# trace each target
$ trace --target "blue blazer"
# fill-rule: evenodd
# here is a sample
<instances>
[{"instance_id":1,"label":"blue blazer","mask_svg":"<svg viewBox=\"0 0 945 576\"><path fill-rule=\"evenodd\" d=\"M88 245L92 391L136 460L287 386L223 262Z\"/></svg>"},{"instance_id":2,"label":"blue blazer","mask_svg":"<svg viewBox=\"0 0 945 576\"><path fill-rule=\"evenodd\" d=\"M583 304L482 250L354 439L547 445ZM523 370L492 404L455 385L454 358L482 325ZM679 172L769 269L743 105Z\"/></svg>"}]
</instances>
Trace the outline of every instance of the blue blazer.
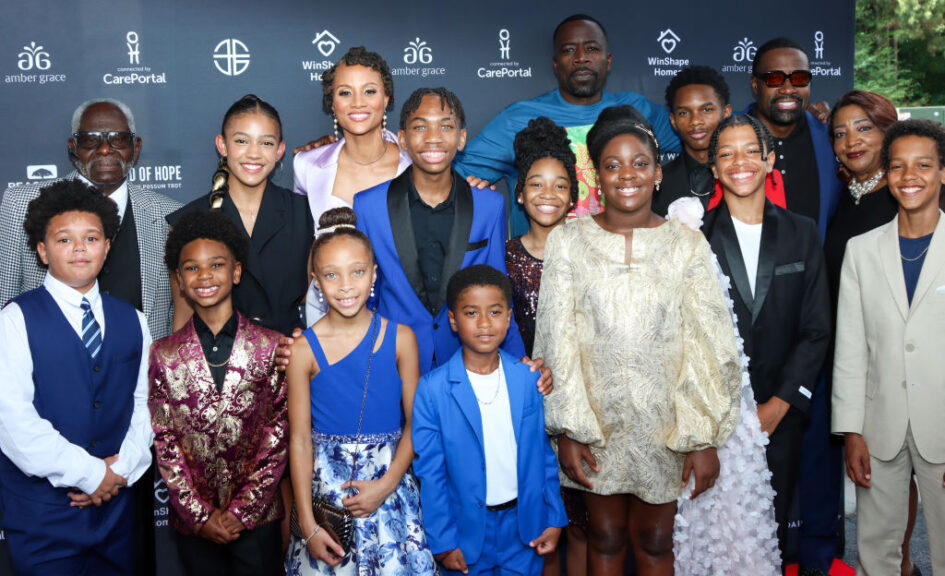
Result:
<instances>
[{"instance_id":1,"label":"blue blazer","mask_svg":"<svg viewBox=\"0 0 945 576\"><path fill-rule=\"evenodd\" d=\"M844 192L844 185L837 175L838 164L829 137L829 127L823 123L809 112L805 112L810 132L816 160L820 190L820 202L819 215L817 223L822 244L824 241L827 228L837 209L841 197Z\"/></svg>"},{"instance_id":2,"label":"blue blazer","mask_svg":"<svg viewBox=\"0 0 945 576\"><path fill-rule=\"evenodd\" d=\"M420 481L421 504L427 538L432 552L438 554L460 547L468 565L477 562L483 547L486 518L486 475L481 413L464 365L461 349L445 364L421 378L413 406L412 435L415 458L413 469ZM519 538L525 546L550 526L567 526L567 516L561 499L557 460L545 430L543 400L536 388L538 373L533 373L517 359L500 350L500 357L507 382L513 426L517 444Z\"/></svg>"},{"instance_id":3,"label":"blue blazer","mask_svg":"<svg viewBox=\"0 0 945 576\"><path fill-rule=\"evenodd\" d=\"M456 187L454 221L443 267L442 282L436 298L437 312L434 316L419 299L423 281L419 265L409 206L408 170L395 179L355 194L353 207L357 215L357 227L367 235L372 244L378 269L378 278L375 288L378 299L378 311L381 315L411 327L418 340L421 375L447 361L460 346L457 335L450 328L446 303L446 291L449 278L458 270L474 264L487 264L505 273L505 230L506 224L504 198L497 192L487 189L473 191L461 176L453 171ZM519 358L525 356L525 348L513 317L503 348Z\"/></svg>"}]
</instances>

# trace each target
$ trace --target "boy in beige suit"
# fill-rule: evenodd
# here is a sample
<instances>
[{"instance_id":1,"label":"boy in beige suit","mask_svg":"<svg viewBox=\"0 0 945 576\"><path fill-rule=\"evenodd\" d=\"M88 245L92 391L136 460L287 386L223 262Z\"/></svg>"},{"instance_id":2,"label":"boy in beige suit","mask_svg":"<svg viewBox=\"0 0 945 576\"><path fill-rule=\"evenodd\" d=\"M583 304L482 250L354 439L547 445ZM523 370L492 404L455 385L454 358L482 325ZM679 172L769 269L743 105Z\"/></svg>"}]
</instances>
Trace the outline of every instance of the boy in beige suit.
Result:
<instances>
[{"instance_id":1,"label":"boy in beige suit","mask_svg":"<svg viewBox=\"0 0 945 576\"><path fill-rule=\"evenodd\" d=\"M845 437L847 474L857 486L857 546L859 558L858 576L900 574L901 543L906 526L910 477L914 469L923 503L934 575L945 573L945 361L940 348L945 327L945 222L939 209L940 190L945 181L945 127L925 120L907 120L893 125L886 133L882 154L890 190L899 204L898 215L888 224L849 240L841 274L833 391L832 431Z\"/></svg>"}]
</instances>

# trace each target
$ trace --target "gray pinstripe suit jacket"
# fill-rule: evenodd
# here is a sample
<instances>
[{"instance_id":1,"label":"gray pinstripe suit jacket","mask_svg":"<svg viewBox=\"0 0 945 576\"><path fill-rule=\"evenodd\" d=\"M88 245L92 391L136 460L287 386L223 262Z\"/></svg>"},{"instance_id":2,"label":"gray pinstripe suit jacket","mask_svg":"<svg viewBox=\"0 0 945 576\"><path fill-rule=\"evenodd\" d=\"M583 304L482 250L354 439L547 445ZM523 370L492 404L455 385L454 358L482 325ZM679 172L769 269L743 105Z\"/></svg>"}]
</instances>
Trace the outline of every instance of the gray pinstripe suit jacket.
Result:
<instances>
[{"instance_id":1,"label":"gray pinstripe suit jacket","mask_svg":"<svg viewBox=\"0 0 945 576\"><path fill-rule=\"evenodd\" d=\"M156 339L169 335L171 331L173 312L173 304L167 269L164 263L164 248L168 232L165 216L179 208L181 204L165 196L128 183L129 200L134 211L138 245L140 251L143 312L147 318L152 337ZM18 295L41 285L46 271L39 261L34 251L28 246L23 224L29 202L38 196L40 188L48 185L50 181L36 181L5 190L0 207L0 307ZM73 171L67 178L77 178L77 173Z\"/></svg>"}]
</instances>

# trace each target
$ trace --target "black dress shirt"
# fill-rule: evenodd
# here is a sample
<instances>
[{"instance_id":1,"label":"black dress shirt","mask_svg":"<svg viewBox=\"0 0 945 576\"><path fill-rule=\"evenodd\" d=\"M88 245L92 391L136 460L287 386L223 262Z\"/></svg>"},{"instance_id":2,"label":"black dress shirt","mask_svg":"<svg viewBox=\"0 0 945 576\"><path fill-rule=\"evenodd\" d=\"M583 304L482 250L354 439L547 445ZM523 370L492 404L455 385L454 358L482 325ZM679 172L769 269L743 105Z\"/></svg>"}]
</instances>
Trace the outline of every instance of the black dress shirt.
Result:
<instances>
[{"instance_id":1,"label":"black dress shirt","mask_svg":"<svg viewBox=\"0 0 945 576\"><path fill-rule=\"evenodd\" d=\"M235 311L215 336L210 329L197 313L194 313L193 318L194 327L207 361L218 392L222 391L223 383L227 368L227 364L231 354L238 326L238 316Z\"/></svg>"},{"instance_id":2,"label":"black dress shirt","mask_svg":"<svg viewBox=\"0 0 945 576\"><path fill-rule=\"evenodd\" d=\"M701 163L684 151L682 154L689 178L691 193L703 200L704 205L708 203L708 198L715 189L715 179L710 167L710 163Z\"/></svg>"},{"instance_id":3,"label":"black dress shirt","mask_svg":"<svg viewBox=\"0 0 945 576\"><path fill-rule=\"evenodd\" d=\"M443 266L454 221L455 205L455 176L448 198L443 202L432 208L421 197L408 174L410 215L416 246L424 293L417 295L431 314L436 315L441 304L435 301L442 283L449 280L442 278Z\"/></svg>"},{"instance_id":4,"label":"black dress shirt","mask_svg":"<svg viewBox=\"0 0 945 576\"><path fill-rule=\"evenodd\" d=\"M786 204L788 210L808 217L819 223L820 197L820 185L816 158L810 131L805 114L790 135L785 138L774 138L775 168L781 172L784 181Z\"/></svg>"}]
</instances>

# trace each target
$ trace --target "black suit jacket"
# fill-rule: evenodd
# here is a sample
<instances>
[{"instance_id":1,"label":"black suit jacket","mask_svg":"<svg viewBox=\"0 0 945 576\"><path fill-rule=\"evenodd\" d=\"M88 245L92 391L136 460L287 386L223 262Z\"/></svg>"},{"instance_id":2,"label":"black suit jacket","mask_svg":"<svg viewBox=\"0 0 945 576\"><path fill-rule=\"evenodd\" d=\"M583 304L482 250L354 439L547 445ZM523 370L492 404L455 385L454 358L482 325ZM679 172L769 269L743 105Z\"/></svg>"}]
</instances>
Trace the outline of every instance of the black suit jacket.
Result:
<instances>
[{"instance_id":1,"label":"black suit jacket","mask_svg":"<svg viewBox=\"0 0 945 576\"><path fill-rule=\"evenodd\" d=\"M707 209L711 193L701 197L692 194L688 170L686 164L685 157L686 151L679 153L674 160L662 166L662 179L659 190L654 192L651 210L661 216L666 216L670 204L679 198L692 196L698 198L703 205L703 209Z\"/></svg>"},{"instance_id":2,"label":"black suit jacket","mask_svg":"<svg viewBox=\"0 0 945 576\"><path fill-rule=\"evenodd\" d=\"M731 215L724 201L706 215L703 230L724 272L733 281L731 295L746 354L750 357L749 371L756 401L761 404L775 395L806 414L827 352L830 336L829 296L823 254L817 225L812 219L789 212L766 200L754 297L751 292L746 270Z\"/></svg>"},{"instance_id":3,"label":"black suit jacket","mask_svg":"<svg viewBox=\"0 0 945 576\"><path fill-rule=\"evenodd\" d=\"M247 235L237 208L228 194L224 198L222 211L233 220L249 241L248 259L243 264L241 282L233 288L234 307L245 316L263 326L288 335L297 327L306 327L300 308L300 302L308 287L307 261L314 234L313 219L305 197L270 183L265 188L251 238ZM166 218L172 227L185 212L209 211L209 194L198 198Z\"/></svg>"}]
</instances>

